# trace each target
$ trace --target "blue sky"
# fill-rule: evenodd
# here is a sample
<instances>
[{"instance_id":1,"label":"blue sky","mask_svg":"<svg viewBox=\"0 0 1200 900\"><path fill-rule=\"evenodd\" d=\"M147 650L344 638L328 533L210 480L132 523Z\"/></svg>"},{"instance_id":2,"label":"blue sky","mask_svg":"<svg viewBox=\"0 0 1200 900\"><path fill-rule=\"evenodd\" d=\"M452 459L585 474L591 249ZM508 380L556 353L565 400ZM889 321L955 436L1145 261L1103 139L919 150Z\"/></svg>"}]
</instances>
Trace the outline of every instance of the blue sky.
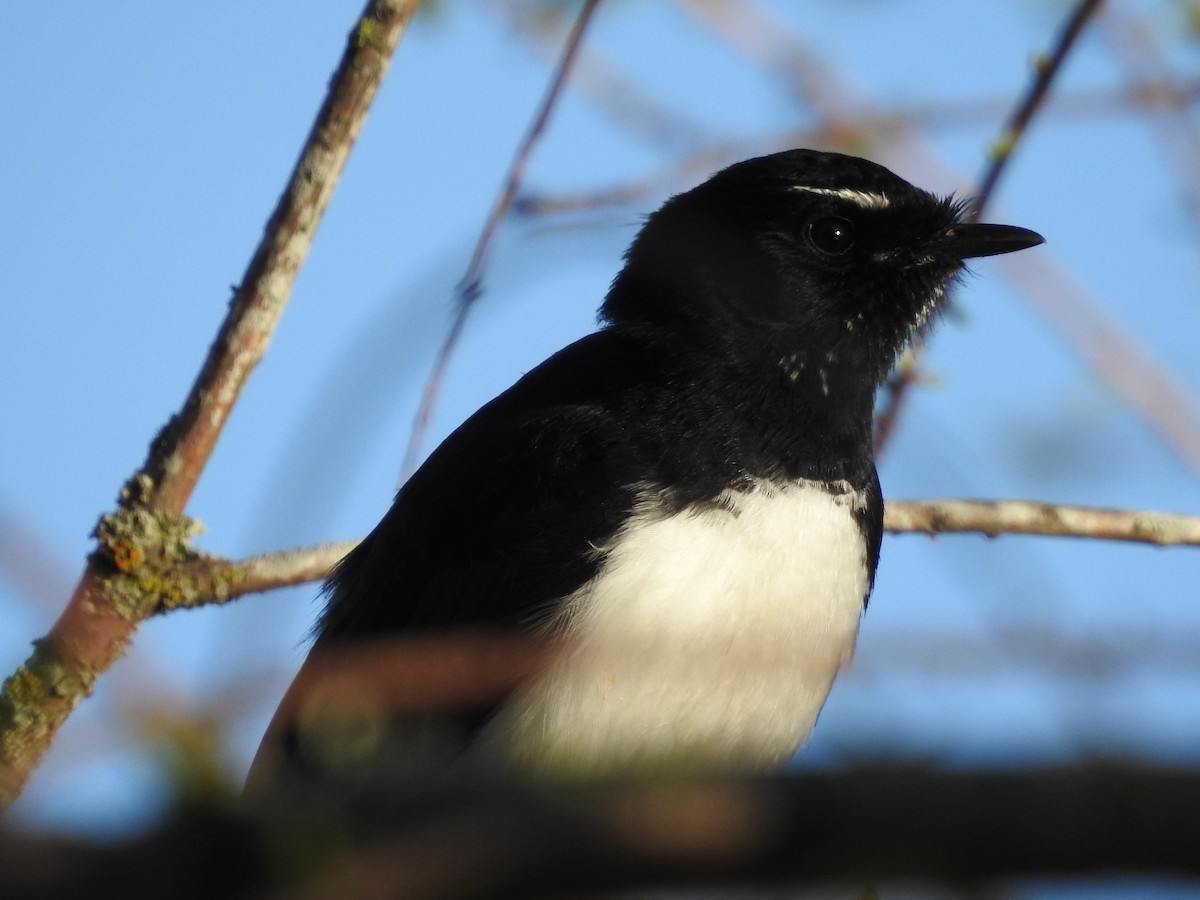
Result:
<instances>
[{"instance_id":1,"label":"blue sky","mask_svg":"<svg viewBox=\"0 0 1200 900\"><path fill-rule=\"evenodd\" d=\"M61 608L89 548L88 532L188 389L311 122L360 0L265 0L251 4L7 4L0 11L0 106L7 120L0 155L5 187L0 220L0 589L0 670L10 673ZM188 508L208 526L201 547L231 557L366 533L391 501L423 375L447 321L450 298L515 147L545 86L551 60L511 33L494 3L453 3L413 26L374 107L265 361L255 373ZM800 765L897 752L960 762L1036 762L1098 751L1195 762L1200 735L1197 552L1035 538L889 537L854 669L840 679ZM1200 507L1198 472L1116 396L992 261L983 260L932 344L929 386L916 393L880 471L886 497L1015 497L1196 512ZM1039 121L1004 180L989 218L1039 229L1045 249L1097 306L1195 397L1200 390L1197 234L1155 130L1137 114L1083 115L1070 100L1121 85L1123 69L1102 29L1088 33L1058 87L1067 106ZM159 807L166 782L154 739L170 717L207 714L221 725L233 777L239 776L302 651L317 606L311 585L152 621L63 732L14 812L18 822L88 833L132 828ZM819 1L768 4L793 36L832 65L829 88L879 112L966 105L975 122L875 140L865 151L916 183L937 191L966 190L1001 122L987 104L1012 98L1028 80L1031 57L1049 44L1065 5L1021 0L993 4ZM779 69L758 65L680 4L613 2L602 5L587 46L683 121L657 139L628 128L582 92L569 90L527 172L531 191L563 195L669 174L702 145L725 144L742 156L771 151L815 122ZM632 204L562 217L509 221L495 243L484 297L463 338L425 448L551 351L585 333L642 215L703 175L662 177L660 192ZM1194 78L1198 60L1169 2L1116 3L1147 23L1167 65Z\"/></svg>"}]
</instances>

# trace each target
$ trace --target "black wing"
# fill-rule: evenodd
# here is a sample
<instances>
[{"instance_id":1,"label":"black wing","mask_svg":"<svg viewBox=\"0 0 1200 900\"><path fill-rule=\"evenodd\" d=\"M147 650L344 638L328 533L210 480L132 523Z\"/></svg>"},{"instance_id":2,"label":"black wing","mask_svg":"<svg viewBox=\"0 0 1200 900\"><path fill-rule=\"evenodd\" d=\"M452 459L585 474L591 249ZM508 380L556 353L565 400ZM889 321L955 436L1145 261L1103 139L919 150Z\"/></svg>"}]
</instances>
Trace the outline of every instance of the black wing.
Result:
<instances>
[{"instance_id":1,"label":"black wing","mask_svg":"<svg viewBox=\"0 0 1200 900\"><path fill-rule=\"evenodd\" d=\"M480 410L452 433L400 490L392 506L373 532L340 564L327 585L331 600L318 628L318 645L397 633L452 628L520 628L528 626L594 575L599 561L591 548L607 539L627 516L632 504L632 487L647 475L620 418L612 413L626 384L636 382L637 361L613 334L601 331L559 352Z\"/></svg>"},{"instance_id":2,"label":"black wing","mask_svg":"<svg viewBox=\"0 0 1200 900\"><path fill-rule=\"evenodd\" d=\"M328 582L329 604L318 626L316 644L264 738L247 789L322 782L343 794L347 772L331 773L328 757L344 755L340 745L355 746L357 730L371 732L373 751L353 757L352 780L363 785L381 782L380 768L438 765L459 752L496 705L422 711L387 716L387 723L355 721L360 693L342 691L332 706L346 721L307 729L312 696L330 682L319 665L343 652L357 654L356 664L378 647L383 657L397 659L396 639L411 647L440 632L522 634L551 619L558 603L595 575L601 559L596 551L630 514L636 486L650 475L628 431L628 419L615 410L629 407L629 392L653 377L654 359L614 331L600 331L559 352L479 411L445 440L405 485L376 529L342 561Z\"/></svg>"}]
</instances>

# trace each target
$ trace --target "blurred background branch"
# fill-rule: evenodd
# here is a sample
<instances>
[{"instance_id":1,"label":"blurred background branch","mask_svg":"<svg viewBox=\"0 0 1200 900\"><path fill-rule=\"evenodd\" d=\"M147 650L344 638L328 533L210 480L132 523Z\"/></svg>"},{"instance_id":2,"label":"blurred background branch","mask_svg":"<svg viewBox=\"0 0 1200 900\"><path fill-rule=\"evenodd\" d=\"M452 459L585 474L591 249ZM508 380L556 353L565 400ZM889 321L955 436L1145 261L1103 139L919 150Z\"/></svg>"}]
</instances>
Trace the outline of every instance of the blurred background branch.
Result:
<instances>
[{"instance_id":1,"label":"blurred background branch","mask_svg":"<svg viewBox=\"0 0 1200 900\"><path fill-rule=\"evenodd\" d=\"M107 888L125 897L330 898L402 897L408 900L610 896L660 887L676 891L723 888L729 896L819 889L823 896L856 896L906 885L941 894L949 884L975 896L1033 874L1043 878L1151 875L1168 878L1200 875L1192 827L1200 793L1200 774L1113 761L1095 761L1040 770L951 772L921 766L866 763L843 770L740 782L679 782L572 790L566 797L526 787L483 783L453 788L417 785L320 811L283 808L252 816L219 810L184 810L149 834L123 845L101 846L34 836L0 835L0 891L13 898L85 895L101 876Z\"/></svg>"}]
</instances>

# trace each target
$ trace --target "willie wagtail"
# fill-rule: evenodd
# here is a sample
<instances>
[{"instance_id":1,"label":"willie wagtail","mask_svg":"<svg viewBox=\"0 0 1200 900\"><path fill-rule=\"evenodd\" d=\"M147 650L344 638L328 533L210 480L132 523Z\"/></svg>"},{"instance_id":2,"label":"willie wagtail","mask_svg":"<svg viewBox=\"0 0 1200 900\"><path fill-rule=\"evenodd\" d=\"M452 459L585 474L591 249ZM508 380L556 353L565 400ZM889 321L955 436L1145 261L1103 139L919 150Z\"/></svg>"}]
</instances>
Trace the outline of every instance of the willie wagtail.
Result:
<instances>
[{"instance_id":1,"label":"willie wagtail","mask_svg":"<svg viewBox=\"0 0 1200 900\"><path fill-rule=\"evenodd\" d=\"M585 776L646 771L762 771L786 761L807 738L839 668L849 661L878 560L884 508L871 452L874 393L913 334L926 327L966 260L1039 245L1043 238L1026 228L966 222L966 204L928 194L872 162L833 153L795 150L737 163L665 203L641 228L600 310L602 328L549 358L460 425L401 488L384 519L329 577L329 598L306 669L322 654L380 646L400 655L411 640L455 633L552 635L558 648L545 667L507 694L470 709L400 712L362 697L363 685L320 710L305 699L319 693L321 679L298 679L260 749L251 784L318 777L365 785L379 774L476 758L514 770Z\"/></svg>"}]
</instances>

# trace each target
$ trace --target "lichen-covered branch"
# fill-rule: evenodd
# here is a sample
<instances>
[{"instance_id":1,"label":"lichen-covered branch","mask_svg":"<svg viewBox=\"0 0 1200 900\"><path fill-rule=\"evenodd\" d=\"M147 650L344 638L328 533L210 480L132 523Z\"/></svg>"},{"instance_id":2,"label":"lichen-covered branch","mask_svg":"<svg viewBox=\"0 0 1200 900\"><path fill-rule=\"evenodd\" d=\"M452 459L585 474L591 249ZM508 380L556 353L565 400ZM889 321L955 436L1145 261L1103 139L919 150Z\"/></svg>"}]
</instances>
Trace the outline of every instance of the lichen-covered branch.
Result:
<instances>
[{"instance_id":1,"label":"lichen-covered branch","mask_svg":"<svg viewBox=\"0 0 1200 900\"><path fill-rule=\"evenodd\" d=\"M894 533L920 532L931 534L958 532L978 532L994 537L1001 534L1053 535L1159 544L1200 546L1200 517L1159 512L1061 505L1028 500L979 501L955 499L923 501L888 501L885 513L885 529Z\"/></svg>"},{"instance_id":2,"label":"lichen-covered branch","mask_svg":"<svg viewBox=\"0 0 1200 900\"><path fill-rule=\"evenodd\" d=\"M153 444L143 470L153 481L149 503L153 508L181 512L252 369L264 355L310 245L393 54L417 4L416 0L371 0L349 37L348 45L291 176L235 295L231 307L181 412L173 418Z\"/></svg>"},{"instance_id":3,"label":"lichen-covered branch","mask_svg":"<svg viewBox=\"0 0 1200 900\"><path fill-rule=\"evenodd\" d=\"M118 509L103 518L96 531L100 542L66 608L47 636L36 642L33 654L5 683L0 698L0 810L12 802L69 712L92 690L95 679L119 657L143 617L160 609L164 599L177 599L178 584L159 579L162 572L200 558L187 543L197 526L181 513L249 375L264 354L317 228L380 83L419 0L370 0L349 36L348 44L302 152L230 306L229 313L182 408L153 441L146 462L122 492Z\"/></svg>"},{"instance_id":4,"label":"lichen-covered branch","mask_svg":"<svg viewBox=\"0 0 1200 900\"><path fill-rule=\"evenodd\" d=\"M175 587L155 611L166 612L177 609L224 603L248 594L320 580L327 576L338 562L356 546L357 541L340 541L264 554L236 561L215 557L201 557L180 568L174 581Z\"/></svg>"}]
</instances>

